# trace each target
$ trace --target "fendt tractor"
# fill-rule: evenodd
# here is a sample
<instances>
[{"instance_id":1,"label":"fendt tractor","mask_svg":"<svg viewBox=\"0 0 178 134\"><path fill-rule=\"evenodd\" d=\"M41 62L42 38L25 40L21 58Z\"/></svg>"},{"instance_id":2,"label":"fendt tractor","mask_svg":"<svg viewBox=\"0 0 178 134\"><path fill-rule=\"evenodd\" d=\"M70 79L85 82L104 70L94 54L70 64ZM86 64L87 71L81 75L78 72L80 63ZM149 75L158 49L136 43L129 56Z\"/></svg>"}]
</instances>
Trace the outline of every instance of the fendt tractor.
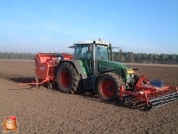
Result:
<instances>
[{"instance_id":1,"label":"fendt tractor","mask_svg":"<svg viewBox=\"0 0 178 134\"><path fill-rule=\"evenodd\" d=\"M115 62L113 59L113 49L118 47L113 47L110 43L99 40L95 41L78 42L74 43L74 45L69 47L74 49L73 55L68 54L64 53L39 53L35 56L36 74L37 75L32 83L26 83L34 85L33 84L37 87L42 84L45 84L50 90L56 83L58 86L60 91L64 93L70 93L72 94L77 93L81 93L87 89L91 89L97 92L99 97L104 100L114 100L116 99L123 104L128 104L134 106L138 104L144 104L144 107L149 108L155 108L165 104L169 103L178 99L178 91L177 87L173 86L165 86L162 81L158 80L148 80L145 76L141 75L140 76L135 74L135 70L129 66L119 62Z\"/></svg>"}]
</instances>

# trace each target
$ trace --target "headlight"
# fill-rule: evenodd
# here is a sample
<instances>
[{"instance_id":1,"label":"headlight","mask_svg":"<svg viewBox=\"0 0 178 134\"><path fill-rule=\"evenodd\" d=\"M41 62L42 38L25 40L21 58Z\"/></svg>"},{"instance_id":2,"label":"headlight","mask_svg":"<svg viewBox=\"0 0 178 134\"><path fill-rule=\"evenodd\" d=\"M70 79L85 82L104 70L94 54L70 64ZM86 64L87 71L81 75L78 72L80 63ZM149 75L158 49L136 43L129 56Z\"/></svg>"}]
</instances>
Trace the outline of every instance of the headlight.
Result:
<instances>
[{"instance_id":1,"label":"headlight","mask_svg":"<svg viewBox=\"0 0 178 134\"><path fill-rule=\"evenodd\" d=\"M127 74L127 78L131 77L132 79L134 76L134 74Z\"/></svg>"}]
</instances>

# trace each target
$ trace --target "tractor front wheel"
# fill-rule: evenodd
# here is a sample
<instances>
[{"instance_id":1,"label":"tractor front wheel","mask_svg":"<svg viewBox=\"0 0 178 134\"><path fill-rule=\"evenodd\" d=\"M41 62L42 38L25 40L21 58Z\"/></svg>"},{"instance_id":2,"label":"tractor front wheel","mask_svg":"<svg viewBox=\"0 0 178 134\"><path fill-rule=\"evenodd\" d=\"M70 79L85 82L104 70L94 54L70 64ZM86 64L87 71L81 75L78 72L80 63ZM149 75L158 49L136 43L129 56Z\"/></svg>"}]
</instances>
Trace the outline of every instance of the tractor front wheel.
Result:
<instances>
[{"instance_id":1,"label":"tractor front wheel","mask_svg":"<svg viewBox=\"0 0 178 134\"><path fill-rule=\"evenodd\" d=\"M105 100L112 100L116 99L116 98L118 95L119 87L123 84L124 84L122 79L118 76L115 74L111 72L104 74L100 76L99 77L96 83L97 92L100 99Z\"/></svg>"},{"instance_id":2,"label":"tractor front wheel","mask_svg":"<svg viewBox=\"0 0 178 134\"><path fill-rule=\"evenodd\" d=\"M63 63L59 66L59 69L57 73L57 83L60 91L64 93L69 93L73 94L79 92L80 90L84 90L82 89L78 89L82 87L80 86L81 82L81 77L77 72L75 68L68 62L65 62Z\"/></svg>"}]
</instances>

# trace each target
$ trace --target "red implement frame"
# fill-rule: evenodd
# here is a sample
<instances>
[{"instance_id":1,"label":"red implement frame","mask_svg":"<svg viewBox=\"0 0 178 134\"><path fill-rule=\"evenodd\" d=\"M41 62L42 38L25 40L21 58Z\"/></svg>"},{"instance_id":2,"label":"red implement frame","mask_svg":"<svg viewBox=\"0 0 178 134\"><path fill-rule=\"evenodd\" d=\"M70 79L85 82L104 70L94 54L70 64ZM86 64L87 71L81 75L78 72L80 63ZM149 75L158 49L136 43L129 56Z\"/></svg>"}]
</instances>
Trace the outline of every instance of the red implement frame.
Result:
<instances>
[{"instance_id":1,"label":"red implement frame","mask_svg":"<svg viewBox=\"0 0 178 134\"><path fill-rule=\"evenodd\" d=\"M152 99L168 95L171 93L178 93L178 90L176 86L165 86L157 88L150 84L150 81L142 75L143 76L140 76L138 81L136 85L135 84L135 89L132 93L132 91L125 91L124 86L120 86L120 89L118 95L119 93L119 100L122 101L125 95L126 96L132 96L135 100L139 102L143 102L148 106L150 105L150 101L148 100L152 100Z\"/></svg>"}]
</instances>

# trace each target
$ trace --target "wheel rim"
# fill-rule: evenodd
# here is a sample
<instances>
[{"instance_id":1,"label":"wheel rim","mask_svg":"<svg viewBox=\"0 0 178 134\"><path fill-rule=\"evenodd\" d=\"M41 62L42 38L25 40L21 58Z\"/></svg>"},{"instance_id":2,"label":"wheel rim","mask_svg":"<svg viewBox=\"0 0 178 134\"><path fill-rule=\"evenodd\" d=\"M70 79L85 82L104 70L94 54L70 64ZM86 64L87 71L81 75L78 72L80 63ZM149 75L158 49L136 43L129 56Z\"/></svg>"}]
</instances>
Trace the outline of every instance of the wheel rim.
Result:
<instances>
[{"instance_id":1,"label":"wheel rim","mask_svg":"<svg viewBox=\"0 0 178 134\"><path fill-rule=\"evenodd\" d=\"M115 93L115 88L114 83L110 80L104 80L101 84L101 91L104 96L108 98L112 97Z\"/></svg>"},{"instance_id":2,"label":"wheel rim","mask_svg":"<svg viewBox=\"0 0 178 134\"><path fill-rule=\"evenodd\" d=\"M63 70L60 74L60 82L63 87L68 87L70 85L71 79L70 73L66 70Z\"/></svg>"}]
</instances>

